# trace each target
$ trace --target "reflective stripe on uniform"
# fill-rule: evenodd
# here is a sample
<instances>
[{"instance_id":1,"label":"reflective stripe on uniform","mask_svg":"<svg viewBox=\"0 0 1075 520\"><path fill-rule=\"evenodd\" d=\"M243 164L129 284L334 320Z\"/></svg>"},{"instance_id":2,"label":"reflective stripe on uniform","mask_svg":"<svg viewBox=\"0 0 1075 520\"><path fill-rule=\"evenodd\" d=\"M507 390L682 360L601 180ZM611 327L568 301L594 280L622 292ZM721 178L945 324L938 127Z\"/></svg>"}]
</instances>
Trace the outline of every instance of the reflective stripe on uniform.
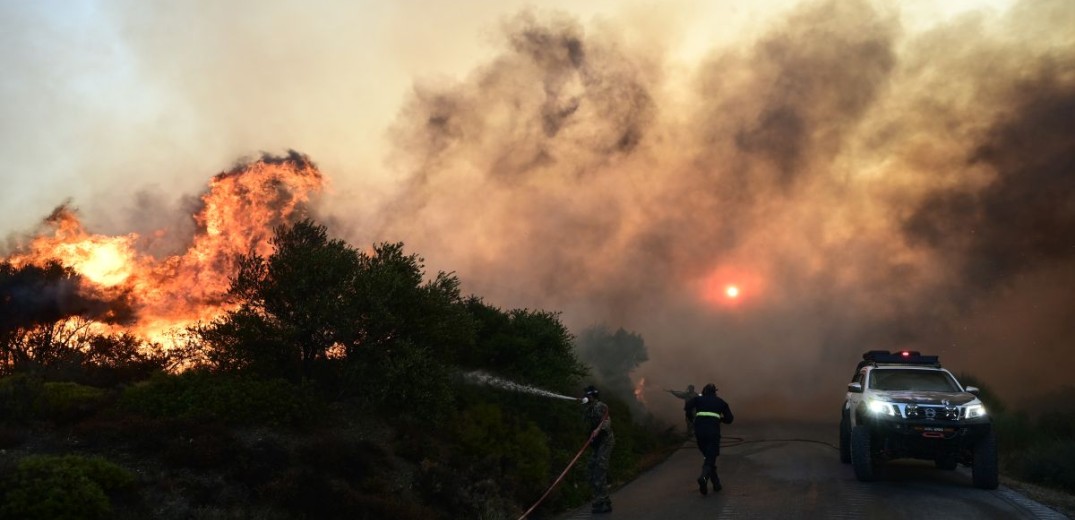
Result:
<instances>
[{"instance_id":1,"label":"reflective stripe on uniform","mask_svg":"<svg viewBox=\"0 0 1075 520\"><path fill-rule=\"evenodd\" d=\"M700 411L695 414L695 420L699 417L713 417L717 419L721 419L721 414L713 412Z\"/></svg>"}]
</instances>

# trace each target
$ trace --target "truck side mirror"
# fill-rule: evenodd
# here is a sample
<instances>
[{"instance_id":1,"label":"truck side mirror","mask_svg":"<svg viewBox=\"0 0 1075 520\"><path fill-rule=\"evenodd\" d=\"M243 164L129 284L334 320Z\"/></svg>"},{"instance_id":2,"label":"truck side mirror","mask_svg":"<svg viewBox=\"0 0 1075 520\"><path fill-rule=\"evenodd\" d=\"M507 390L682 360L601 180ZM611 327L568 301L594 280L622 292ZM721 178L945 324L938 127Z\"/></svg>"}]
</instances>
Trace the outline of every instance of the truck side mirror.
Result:
<instances>
[{"instance_id":1,"label":"truck side mirror","mask_svg":"<svg viewBox=\"0 0 1075 520\"><path fill-rule=\"evenodd\" d=\"M978 387L972 386L965 386L965 391L974 395L978 397L980 390Z\"/></svg>"},{"instance_id":2,"label":"truck side mirror","mask_svg":"<svg viewBox=\"0 0 1075 520\"><path fill-rule=\"evenodd\" d=\"M861 383L856 382L852 382L847 385L848 391L854 393L862 393L863 389Z\"/></svg>"}]
</instances>

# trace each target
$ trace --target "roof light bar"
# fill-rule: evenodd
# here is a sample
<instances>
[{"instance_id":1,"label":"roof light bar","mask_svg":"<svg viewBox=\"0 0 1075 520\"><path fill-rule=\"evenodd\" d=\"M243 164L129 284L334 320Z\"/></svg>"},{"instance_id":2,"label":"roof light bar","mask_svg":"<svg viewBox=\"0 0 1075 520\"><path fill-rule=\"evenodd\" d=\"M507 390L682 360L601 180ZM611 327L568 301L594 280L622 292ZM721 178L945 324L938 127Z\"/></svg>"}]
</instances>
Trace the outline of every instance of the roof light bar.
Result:
<instances>
[{"instance_id":1,"label":"roof light bar","mask_svg":"<svg viewBox=\"0 0 1075 520\"><path fill-rule=\"evenodd\" d=\"M917 351L904 350L893 353L893 352L878 350L872 350L863 353L863 362L868 363L910 364L921 365L931 365L940 366L939 357L935 355L923 355Z\"/></svg>"}]
</instances>

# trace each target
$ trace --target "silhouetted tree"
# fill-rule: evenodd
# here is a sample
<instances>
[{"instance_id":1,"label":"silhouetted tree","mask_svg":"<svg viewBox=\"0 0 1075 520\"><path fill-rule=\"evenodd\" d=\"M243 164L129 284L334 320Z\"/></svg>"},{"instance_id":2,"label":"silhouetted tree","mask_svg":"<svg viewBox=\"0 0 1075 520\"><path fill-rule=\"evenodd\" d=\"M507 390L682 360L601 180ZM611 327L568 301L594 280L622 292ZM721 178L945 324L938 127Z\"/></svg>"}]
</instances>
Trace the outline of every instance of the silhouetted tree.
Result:
<instances>
[{"instance_id":1,"label":"silhouetted tree","mask_svg":"<svg viewBox=\"0 0 1075 520\"><path fill-rule=\"evenodd\" d=\"M383 243L374 246L372 254L360 254L360 271L355 284L355 299L349 315L353 320L349 329L351 336L346 345L346 395L361 397L365 402L399 414L417 413L425 420L438 420L449 410L454 394L450 381L456 365L457 352L473 344L473 322L462 303L458 279L453 275L441 272L434 279L424 282L425 275L421 257L405 254L401 243Z\"/></svg>"},{"instance_id":2,"label":"silhouetted tree","mask_svg":"<svg viewBox=\"0 0 1075 520\"><path fill-rule=\"evenodd\" d=\"M112 323L126 322L134 315L127 294L109 297L83 290L81 276L53 260L42 266L31 264L16 266L6 261L0 263L0 375L21 369L41 369L54 368L61 364L80 365L84 353L89 347L87 340L95 335L90 326L91 320Z\"/></svg>"},{"instance_id":3,"label":"silhouetted tree","mask_svg":"<svg viewBox=\"0 0 1075 520\"><path fill-rule=\"evenodd\" d=\"M211 364L226 370L251 371L259 374L295 378L309 377L317 361L326 359L334 345L350 341L348 321L354 306L356 282L360 270L358 253L342 241L328 239L325 227L306 220L293 225L276 227L272 241L276 251L267 258L251 253L240 258L238 271L232 282L229 293L240 305L238 309L196 330L208 345L206 355Z\"/></svg>"},{"instance_id":4,"label":"silhouetted tree","mask_svg":"<svg viewBox=\"0 0 1075 520\"><path fill-rule=\"evenodd\" d=\"M449 345L466 344L470 342L473 334L470 318L463 307L457 278L453 275L441 272L433 280L423 283L424 269L421 258L416 255L404 255L402 243L384 243L374 246L372 254L362 253L359 258L360 273L355 279L352 331L355 335L347 342L349 355L359 349L382 349L401 340L447 352Z\"/></svg>"},{"instance_id":5,"label":"silhouetted tree","mask_svg":"<svg viewBox=\"0 0 1075 520\"><path fill-rule=\"evenodd\" d=\"M473 334L469 316L461 302L458 279L442 272L426 283L420 257L404 254L402 244L378 244L371 253L357 251L342 241L328 238L325 227L308 220L275 229L272 242L276 250L266 259L254 254L242 256L229 292L239 307L211 324L197 328L195 333L206 343L208 363L220 369L296 379L314 377L321 367L344 367L352 386L363 386L367 394L374 387L394 387L393 395L401 392L400 381L419 379L438 385L437 378L447 379L445 365L453 363L450 345L471 343Z\"/></svg>"},{"instance_id":6,"label":"silhouetted tree","mask_svg":"<svg viewBox=\"0 0 1075 520\"><path fill-rule=\"evenodd\" d=\"M649 358L643 338L639 335L620 328L613 333L604 326L595 326L582 331L577 344L579 358L594 369L595 375L602 385L626 399L633 400L633 386L629 374Z\"/></svg>"},{"instance_id":7,"label":"silhouetted tree","mask_svg":"<svg viewBox=\"0 0 1075 520\"><path fill-rule=\"evenodd\" d=\"M477 337L475 347L460 354L460 363L469 368L488 369L497 374L523 382L563 391L573 392L579 378L587 373L586 369L577 359L572 348L572 336L555 313L517 309L507 312L488 305L477 298L467 300L467 308L474 318L477 328Z\"/></svg>"}]
</instances>

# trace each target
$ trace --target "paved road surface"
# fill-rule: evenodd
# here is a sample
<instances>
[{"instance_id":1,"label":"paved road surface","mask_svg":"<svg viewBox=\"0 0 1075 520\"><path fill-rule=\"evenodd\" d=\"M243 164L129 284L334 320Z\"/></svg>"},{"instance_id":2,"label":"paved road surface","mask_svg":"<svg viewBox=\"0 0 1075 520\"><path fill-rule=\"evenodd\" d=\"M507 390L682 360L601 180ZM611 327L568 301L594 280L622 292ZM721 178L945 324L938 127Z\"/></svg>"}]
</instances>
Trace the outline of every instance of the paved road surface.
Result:
<instances>
[{"instance_id":1,"label":"paved road surface","mask_svg":"<svg viewBox=\"0 0 1075 520\"><path fill-rule=\"evenodd\" d=\"M722 492L701 496L695 481L700 471L701 457L692 440L665 462L612 494L614 511L609 515L591 515L587 506L560 516L561 520L597 518L613 520L761 519L1006 519L1063 519L1067 517L1004 486L992 492L971 487L969 468L961 468L956 471L938 470L928 461L894 461L886 464L880 480L870 483L857 482L850 466L838 462L837 425L777 424L750 424L744 420L723 428L726 444L734 443L733 437L742 438L741 443L723 448L716 464L724 487Z\"/></svg>"}]
</instances>

